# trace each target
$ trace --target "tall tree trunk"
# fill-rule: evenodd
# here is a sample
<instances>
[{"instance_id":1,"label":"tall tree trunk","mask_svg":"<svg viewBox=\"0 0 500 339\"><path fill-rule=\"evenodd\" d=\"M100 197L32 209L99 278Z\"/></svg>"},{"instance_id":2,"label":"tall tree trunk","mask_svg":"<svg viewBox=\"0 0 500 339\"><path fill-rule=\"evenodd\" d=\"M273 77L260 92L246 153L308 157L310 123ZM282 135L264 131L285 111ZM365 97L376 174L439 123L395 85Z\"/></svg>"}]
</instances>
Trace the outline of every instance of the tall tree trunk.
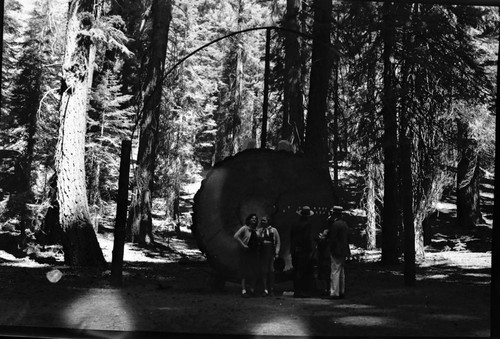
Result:
<instances>
[{"instance_id":1,"label":"tall tree trunk","mask_svg":"<svg viewBox=\"0 0 500 339\"><path fill-rule=\"evenodd\" d=\"M88 206L85 183L85 170L84 161L88 80L93 70L92 65L87 62L91 59L86 42L79 34L82 27L91 28L91 23L79 21L78 13L85 11L92 12L92 1L72 0L69 7L69 17L66 38L66 48L63 65L63 92L59 109L60 121L59 135L56 152L57 192L57 198L59 205L59 221L62 228L62 241L65 259L65 263L72 266L104 266L105 261L91 222Z\"/></svg>"},{"instance_id":2,"label":"tall tree trunk","mask_svg":"<svg viewBox=\"0 0 500 339\"><path fill-rule=\"evenodd\" d=\"M408 127L404 126L400 137L401 161L400 171L402 208L403 215L404 235L404 279L406 287L415 285L416 276L415 275L415 234L413 208L413 187L411 161L411 146L410 142L411 138L408 134L410 133Z\"/></svg>"},{"instance_id":3,"label":"tall tree trunk","mask_svg":"<svg viewBox=\"0 0 500 339\"><path fill-rule=\"evenodd\" d=\"M367 222L366 226L367 242L366 248L369 250L372 250L376 248L376 182L375 177L376 165L370 161L367 166L366 187L366 202Z\"/></svg>"},{"instance_id":4,"label":"tall tree trunk","mask_svg":"<svg viewBox=\"0 0 500 339\"><path fill-rule=\"evenodd\" d=\"M381 33L383 41L383 77L382 112L384 124L384 202L382 216L383 221L382 228L382 262L388 264L397 263L399 255L398 236L399 221L398 186L397 163L397 134L396 99L394 96L395 91L393 66L391 60L393 56L395 45L395 31L394 6L388 2L383 3L383 20Z\"/></svg>"},{"instance_id":5,"label":"tall tree trunk","mask_svg":"<svg viewBox=\"0 0 500 339\"><path fill-rule=\"evenodd\" d=\"M366 226L367 242L367 249L370 250L377 248L377 190L379 183L377 180L377 172L378 174L380 160L377 155L368 154L366 161L367 161L366 172L366 206L367 222ZM372 110L370 115L371 123L374 126L377 115L374 103L377 101L377 95L376 91L377 87L377 64L378 54L377 57L372 58L368 67L367 87L368 87L367 101L371 103ZM373 147L368 140L363 144L367 149L371 149ZM372 39L370 34L370 44L372 43Z\"/></svg>"},{"instance_id":6,"label":"tall tree trunk","mask_svg":"<svg viewBox=\"0 0 500 339\"><path fill-rule=\"evenodd\" d=\"M333 144L333 178L334 188L336 195L336 200L340 194L339 187L339 146L340 148L339 138L340 134L338 121L340 116L339 93L339 68L340 60L338 56L339 55L335 55L333 65L333 74L334 72L333 81L334 79L333 88L334 111L333 122L333 131L334 135ZM338 16L336 20L337 27L336 31L335 46L338 46L338 21L339 23Z\"/></svg>"},{"instance_id":7,"label":"tall tree trunk","mask_svg":"<svg viewBox=\"0 0 500 339\"><path fill-rule=\"evenodd\" d=\"M133 243L145 244L153 241L152 226L152 202L153 180L158 139L159 117L161 109L162 78L164 70L169 27L171 19L171 0L154 0L152 6L153 26L152 30L150 51L147 75L143 88L143 106L141 113L139 146L137 158L136 181L136 186L128 220L128 234Z\"/></svg>"},{"instance_id":8,"label":"tall tree trunk","mask_svg":"<svg viewBox=\"0 0 500 339\"><path fill-rule=\"evenodd\" d=\"M479 184L480 180L479 157L477 149L477 143L469 137L468 126L462 121L457 119L458 135L458 141L459 161L457 167L457 226L461 228L472 228L477 224L483 222L482 216L480 210L480 195Z\"/></svg>"},{"instance_id":9,"label":"tall tree trunk","mask_svg":"<svg viewBox=\"0 0 500 339\"><path fill-rule=\"evenodd\" d=\"M328 172L328 163L329 159L327 139L327 135L326 116L329 82L331 71L331 56L333 53L330 42L330 36L332 16L332 1L318 0L313 0L314 14L312 57L312 62L310 80L309 102L308 107L305 146L305 153L313 162L318 167Z\"/></svg>"},{"instance_id":10,"label":"tall tree trunk","mask_svg":"<svg viewBox=\"0 0 500 339\"><path fill-rule=\"evenodd\" d=\"M411 124L410 104L412 95L409 84L408 79L412 61L413 46L407 24L412 22L411 11L412 4L403 6L404 19L407 22L403 28L403 48L405 59L403 60L401 74L401 90L400 105L401 109L399 148L401 151L399 161L400 187L401 203L403 219L404 239L404 281L406 286L414 286L416 281L415 248L415 233L413 191L412 156L412 148L413 134Z\"/></svg>"},{"instance_id":11,"label":"tall tree trunk","mask_svg":"<svg viewBox=\"0 0 500 339\"><path fill-rule=\"evenodd\" d=\"M266 148L267 138L267 129L268 113L269 91L270 64L270 47L271 33L271 29L267 28L266 31L266 36L265 59L265 70L264 74L263 109L262 118L261 139L261 143L260 148Z\"/></svg>"},{"instance_id":12,"label":"tall tree trunk","mask_svg":"<svg viewBox=\"0 0 500 339\"><path fill-rule=\"evenodd\" d=\"M244 82L244 70L243 55L244 53L241 41L239 41L234 45L236 49L235 71L234 82L231 87L232 87L231 95L233 98L233 104L231 113L232 115L232 121L230 133L231 138L228 142L229 151L229 155L235 155L239 150L240 142L241 120ZM243 21L244 1L240 0L238 2L238 7L237 30L241 29Z\"/></svg>"},{"instance_id":13,"label":"tall tree trunk","mask_svg":"<svg viewBox=\"0 0 500 339\"><path fill-rule=\"evenodd\" d=\"M97 158L96 154L91 155L93 156L91 167L91 174L89 179L88 196L89 206L99 205L101 199L100 194L99 188L100 180L100 169L101 167L100 162Z\"/></svg>"},{"instance_id":14,"label":"tall tree trunk","mask_svg":"<svg viewBox=\"0 0 500 339\"><path fill-rule=\"evenodd\" d=\"M304 132L304 117L302 91L301 63L299 35L291 32L285 32L285 72L284 89L283 112L283 123L281 133L281 139L287 140L299 150L303 150ZM296 31L300 31L298 16L300 9L300 0L287 0L287 8L284 23L285 27Z\"/></svg>"},{"instance_id":15,"label":"tall tree trunk","mask_svg":"<svg viewBox=\"0 0 500 339\"><path fill-rule=\"evenodd\" d=\"M101 167L102 159L99 158L98 154L94 151L91 156L92 156L91 168L92 172L89 179L88 196L90 206L101 205L101 196L100 192L101 174ZM102 141L104 136L105 118L105 113L104 109L101 113L100 126L100 137L101 141L99 142L101 150L105 148Z\"/></svg>"},{"instance_id":16,"label":"tall tree trunk","mask_svg":"<svg viewBox=\"0 0 500 339\"><path fill-rule=\"evenodd\" d=\"M29 115L27 129L27 143L25 152L21 157L21 167L22 175L20 191L22 196L21 221L21 230L19 243L23 248L26 243L26 230L30 225L32 221L32 217L31 212L28 207L28 204L32 203L34 199L31 183L32 171L36 139L35 136L37 129L37 107L30 106L26 108L26 113ZM29 93L33 96L33 100L29 102L38 102L41 95L39 88L40 88L40 76L33 80L34 84L33 88L33 92Z\"/></svg>"},{"instance_id":17,"label":"tall tree trunk","mask_svg":"<svg viewBox=\"0 0 500 339\"><path fill-rule=\"evenodd\" d=\"M234 105L232 113L232 124L230 133L231 137L231 140L229 140L229 154L232 155L236 154L239 150L240 141L241 121L241 114L243 91L243 79L244 75L243 66L243 58L242 54L243 52L242 47L238 43L236 54L236 73L234 81L234 87L233 91L234 99Z\"/></svg>"}]
</instances>

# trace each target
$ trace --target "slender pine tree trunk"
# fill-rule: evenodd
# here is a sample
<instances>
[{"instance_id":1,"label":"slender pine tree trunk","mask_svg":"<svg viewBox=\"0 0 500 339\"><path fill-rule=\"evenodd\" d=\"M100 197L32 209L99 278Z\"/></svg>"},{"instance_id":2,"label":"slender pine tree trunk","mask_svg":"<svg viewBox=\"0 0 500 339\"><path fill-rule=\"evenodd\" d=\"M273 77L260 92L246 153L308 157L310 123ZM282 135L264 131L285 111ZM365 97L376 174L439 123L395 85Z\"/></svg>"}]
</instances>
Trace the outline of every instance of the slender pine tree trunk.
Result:
<instances>
[{"instance_id":1,"label":"slender pine tree trunk","mask_svg":"<svg viewBox=\"0 0 500 339\"><path fill-rule=\"evenodd\" d=\"M366 201L367 223L366 225L367 243L366 247L368 250L372 250L376 248L376 193L375 166L376 166L373 162L369 162L367 167L366 192Z\"/></svg>"},{"instance_id":2,"label":"slender pine tree trunk","mask_svg":"<svg viewBox=\"0 0 500 339\"><path fill-rule=\"evenodd\" d=\"M284 89L283 112L283 123L281 133L281 139L287 140L298 149L303 150L304 132L304 117L302 95L301 57L300 55L301 51L299 37L297 34L290 32L285 32L285 74ZM287 6L285 18L285 27L298 31L300 31L298 16L301 0L287 0Z\"/></svg>"},{"instance_id":3,"label":"slender pine tree trunk","mask_svg":"<svg viewBox=\"0 0 500 339\"><path fill-rule=\"evenodd\" d=\"M398 242L399 214L400 209L398 202L399 198L397 164L397 119L394 77L392 61L395 45L395 34L394 27L395 23L394 14L394 6L387 2L383 4L383 20L382 27L383 51L383 77L382 112L384 124L384 202L382 216L382 262L388 264L393 264L398 262L399 253Z\"/></svg>"}]
</instances>

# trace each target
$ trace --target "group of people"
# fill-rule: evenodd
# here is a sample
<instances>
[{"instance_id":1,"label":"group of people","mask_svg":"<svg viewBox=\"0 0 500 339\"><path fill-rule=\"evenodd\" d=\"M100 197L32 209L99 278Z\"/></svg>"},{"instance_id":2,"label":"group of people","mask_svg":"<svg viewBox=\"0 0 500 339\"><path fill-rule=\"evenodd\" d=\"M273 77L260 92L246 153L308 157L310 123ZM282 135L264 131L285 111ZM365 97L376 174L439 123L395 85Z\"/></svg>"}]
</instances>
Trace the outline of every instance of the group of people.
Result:
<instances>
[{"instance_id":1,"label":"group of people","mask_svg":"<svg viewBox=\"0 0 500 339\"><path fill-rule=\"evenodd\" d=\"M310 217L315 214L308 206L304 206L296 212L300 215L297 220L291 227L290 240L290 251L293 269L294 297L299 298L309 297L316 290L315 271L318 279L324 283L323 292L328 298L336 299L345 298L345 277L344 268L346 259L350 256L348 224L342 219L342 206L334 206L331 210L324 229L317 237L313 237ZM255 295L255 287L260 277L263 287L263 296L272 295L274 291L274 265L279 258L280 246L280 236L276 228L271 226L269 218L265 216L261 218L260 223L256 214L250 214L246 219L245 224L234 234L234 238L238 241L242 248L241 261L241 278L242 296L246 297Z\"/></svg>"},{"instance_id":2,"label":"group of people","mask_svg":"<svg viewBox=\"0 0 500 339\"><path fill-rule=\"evenodd\" d=\"M263 296L274 295L274 265L275 259L279 257L280 245L280 237L278 231L270 223L268 217L262 217L259 224L257 215L253 213L246 218L245 223L235 234L234 237L240 244L243 250L241 256L242 262L240 266L242 279L241 284L243 297L253 296L255 293L255 288L258 278L260 278L263 286Z\"/></svg>"}]
</instances>

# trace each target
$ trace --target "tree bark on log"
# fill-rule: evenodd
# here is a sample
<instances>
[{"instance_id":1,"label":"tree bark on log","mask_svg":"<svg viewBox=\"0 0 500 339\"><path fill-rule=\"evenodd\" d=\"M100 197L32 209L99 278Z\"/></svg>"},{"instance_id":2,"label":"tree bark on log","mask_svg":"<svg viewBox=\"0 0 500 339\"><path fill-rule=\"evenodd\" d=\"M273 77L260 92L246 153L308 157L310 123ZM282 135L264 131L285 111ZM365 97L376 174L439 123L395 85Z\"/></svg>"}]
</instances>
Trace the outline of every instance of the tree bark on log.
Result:
<instances>
[{"instance_id":1,"label":"tree bark on log","mask_svg":"<svg viewBox=\"0 0 500 339\"><path fill-rule=\"evenodd\" d=\"M291 267L290 246L290 226L298 218L297 209L305 205L309 206L315 214L311 217L312 233L316 235L325 228L329 210L334 202L333 187L329 176L315 166L307 157L289 152L264 149L250 149L241 152L216 164L207 174L194 198L192 231L200 249L207 256L209 263L219 275L231 280L238 277L240 250L233 236L250 213L256 213L259 219L265 215L271 218L272 225L278 229L281 241L280 255L285 261L285 265Z\"/></svg>"}]
</instances>

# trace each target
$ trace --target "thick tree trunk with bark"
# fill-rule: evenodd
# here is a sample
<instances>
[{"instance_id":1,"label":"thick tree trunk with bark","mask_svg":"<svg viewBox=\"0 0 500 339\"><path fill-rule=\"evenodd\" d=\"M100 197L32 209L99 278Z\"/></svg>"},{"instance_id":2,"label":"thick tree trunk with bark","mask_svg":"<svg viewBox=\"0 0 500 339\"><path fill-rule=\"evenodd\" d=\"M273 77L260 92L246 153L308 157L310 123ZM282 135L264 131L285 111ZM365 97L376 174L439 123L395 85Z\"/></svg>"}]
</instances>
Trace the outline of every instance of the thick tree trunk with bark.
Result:
<instances>
[{"instance_id":1,"label":"thick tree trunk with bark","mask_svg":"<svg viewBox=\"0 0 500 339\"><path fill-rule=\"evenodd\" d=\"M332 1L316 0L313 1L314 13L314 20L313 33L314 37L312 49L312 64L311 69L309 99L307 119L305 147L305 153L318 168L328 171L329 154L327 140L327 131L326 116L329 82L332 64L331 59L333 52L330 43L330 38L332 11Z\"/></svg>"},{"instance_id":2,"label":"thick tree trunk with bark","mask_svg":"<svg viewBox=\"0 0 500 339\"><path fill-rule=\"evenodd\" d=\"M300 43L298 34L290 32L285 32L285 72L284 89L283 112L283 123L281 133L281 139L287 140L298 149L303 150L304 132L304 116L302 95ZM301 0L287 0L287 8L284 23L285 27L296 31L300 31L298 16Z\"/></svg>"},{"instance_id":3,"label":"thick tree trunk with bark","mask_svg":"<svg viewBox=\"0 0 500 339\"><path fill-rule=\"evenodd\" d=\"M395 22L393 5L390 3L384 3L383 8L383 21L381 34L383 41L383 64L384 62L383 77L382 112L384 123L384 203L382 215L382 262L388 264L397 263L399 255L398 236L399 221L398 186L397 159L397 125L395 89L393 66L391 61L395 47L394 34L394 26Z\"/></svg>"},{"instance_id":4,"label":"thick tree trunk with bark","mask_svg":"<svg viewBox=\"0 0 500 339\"><path fill-rule=\"evenodd\" d=\"M63 92L60 105L60 121L59 136L56 153L57 187L57 198L59 205L59 220L62 230L62 241L66 264L74 266L104 266L105 261L91 222L86 194L84 157L85 145L87 99L88 89L88 78L92 71L92 65L88 65L89 51L83 40L79 38L79 31L84 27L88 29L92 26L89 22L83 22L78 18L78 14L83 11L91 11L92 1L73 0L70 4L66 46L63 67Z\"/></svg>"},{"instance_id":5,"label":"thick tree trunk with bark","mask_svg":"<svg viewBox=\"0 0 500 339\"><path fill-rule=\"evenodd\" d=\"M152 202L153 180L158 139L159 117L161 110L162 76L163 76L169 27L171 19L171 0L154 0L152 5L153 27L147 76L143 88L143 95L144 101L141 113L139 146L137 159L136 186L128 220L128 233L129 239L136 243L145 244L153 241L152 230L152 217L151 212Z\"/></svg>"},{"instance_id":6,"label":"thick tree trunk with bark","mask_svg":"<svg viewBox=\"0 0 500 339\"><path fill-rule=\"evenodd\" d=\"M468 128L464 122L457 120L458 134L458 139L459 161L457 167L457 226L461 228L472 228L479 223L484 222L480 210L480 191L479 187L480 179L479 159L476 142L469 137Z\"/></svg>"}]
</instances>

